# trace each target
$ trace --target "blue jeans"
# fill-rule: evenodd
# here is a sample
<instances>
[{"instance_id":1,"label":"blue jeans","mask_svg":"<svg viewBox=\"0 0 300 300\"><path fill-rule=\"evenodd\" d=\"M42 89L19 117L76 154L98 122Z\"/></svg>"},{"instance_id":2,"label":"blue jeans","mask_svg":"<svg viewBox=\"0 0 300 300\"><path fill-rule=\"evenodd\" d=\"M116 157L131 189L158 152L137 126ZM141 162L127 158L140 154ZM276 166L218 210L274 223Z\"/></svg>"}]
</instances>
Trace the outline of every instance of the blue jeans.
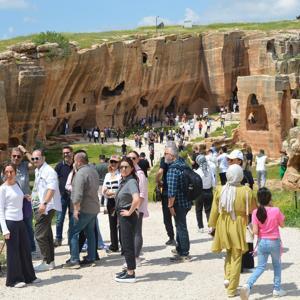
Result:
<instances>
[{"instance_id":1,"label":"blue jeans","mask_svg":"<svg viewBox=\"0 0 300 300\"><path fill-rule=\"evenodd\" d=\"M256 281L261 275L264 271L266 267L269 255L271 255L274 272L274 290L279 291L281 286L281 255L280 251L281 247L281 243L280 239L273 240L267 239L260 239L258 245L258 265L247 282L250 288L251 289Z\"/></svg>"},{"instance_id":2,"label":"blue jeans","mask_svg":"<svg viewBox=\"0 0 300 300\"><path fill-rule=\"evenodd\" d=\"M60 241L62 240L63 226L67 209L68 209L69 217L69 229L70 227L71 218L70 205L70 198L68 197L61 197L62 208L62 212L56 211L56 240ZM68 231L68 242L70 242L70 231Z\"/></svg>"},{"instance_id":3,"label":"blue jeans","mask_svg":"<svg viewBox=\"0 0 300 300\"><path fill-rule=\"evenodd\" d=\"M179 255L181 256L185 256L189 255L190 245L189 236L187 228L186 218L187 214L190 209L190 208L175 207L174 206L176 215L175 215L176 237L177 245L176 249Z\"/></svg>"},{"instance_id":4,"label":"blue jeans","mask_svg":"<svg viewBox=\"0 0 300 300\"><path fill-rule=\"evenodd\" d=\"M100 231L100 227L99 220L96 216L96 225L98 236L98 245L96 245L100 248L104 248L105 247L105 243L104 242Z\"/></svg>"},{"instance_id":5,"label":"blue jeans","mask_svg":"<svg viewBox=\"0 0 300 300\"><path fill-rule=\"evenodd\" d=\"M95 260L95 250L96 246L95 233L95 225L97 214L89 214L81 212L80 213L78 221L72 216L70 226L71 224L70 231L70 244L71 262L79 262L79 235L81 231L84 231L86 237L88 241L88 254L87 258L90 262Z\"/></svg>"},{"instance_id":6,"label":"blue jeans","mask_svg":"<svg viewBox=\"0 0 300 300\"><path fill-rule=\"evenodd\" d=\"M257 180L258 188L264 187L266 183L266 178L267 174L266 171L257 171Z\"/></svg>"},{"instance_id":7,"label":"blue jeans","mask_svg":"<svg viewBox=\"0 0 300 300\"><path fill-rule=\"evenodd\" d=\"M35 252L36 251L36 247L34 237L33 226L32 222L33 218L33 215L29 216L31 217L25 218L23 219L24 223L25 223L29 238L30 244L31 252Z\"/></svg>"}]
</instances>

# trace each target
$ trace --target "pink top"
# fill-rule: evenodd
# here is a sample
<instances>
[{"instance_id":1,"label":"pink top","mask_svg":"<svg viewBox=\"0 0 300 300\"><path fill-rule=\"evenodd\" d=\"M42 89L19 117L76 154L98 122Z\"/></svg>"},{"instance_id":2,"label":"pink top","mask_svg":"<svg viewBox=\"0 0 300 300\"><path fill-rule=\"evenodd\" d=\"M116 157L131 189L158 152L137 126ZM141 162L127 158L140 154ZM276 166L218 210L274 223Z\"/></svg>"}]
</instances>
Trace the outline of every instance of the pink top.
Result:
<instances>
[{"instance_id":1,"label":"pink top","mask_svg":"<svg viewBox=\"0 0 300 300\"><path fill-rule=\"evenodd\" d=\"M147 217L149 216L148 207L148 181L144 173L139 166L136 166L136 173L139 179L139 183L140 197L144 199L140 205L139 209L138 207L139 212L143 213L143 217Z\"/></svg>"},{"instance_id":2,"label":"pink top","mask_svg":"<svg viewBox=\"0 0 300 300\"><path fill-rule=\"evenodd\" d=\"M254 210L252 214L252 223L257 225L258 227L258 237L260 238L271 239L275 239L280 238L279 225L281 223L284 221L285 217L282 213L278 207L272 207L266 206L265 208L267 212L267 218L264 223L265 224L261 224L257 217L256 218L257 209Z\"/></svg>"}]
</instances>

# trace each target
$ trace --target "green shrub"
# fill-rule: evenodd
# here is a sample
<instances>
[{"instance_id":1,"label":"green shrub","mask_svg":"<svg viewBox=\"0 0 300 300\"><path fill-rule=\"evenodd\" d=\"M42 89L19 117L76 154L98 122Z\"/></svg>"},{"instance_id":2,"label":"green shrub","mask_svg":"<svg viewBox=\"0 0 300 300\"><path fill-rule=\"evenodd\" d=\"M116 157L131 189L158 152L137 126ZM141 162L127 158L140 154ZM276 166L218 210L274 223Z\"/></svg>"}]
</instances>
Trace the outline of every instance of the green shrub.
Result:
<instances>
[{"instance_id":1,"label":"green shrub","mask_svg":"<svg viewBox=\"0 0 300 300\"><path fill-rule=\"evenodd\" d=\"M70 53L70 51L69 40L63 35L54 31L45 31L47 32L42 32L34 37L32 41L37 45L42 45L48 43L57 43L62 50L63 51L62 56L63 57L67 57ZM48 51L50 52L47 55L50 59L58 54L54 51Z\"/></svg>"}]
</instances>

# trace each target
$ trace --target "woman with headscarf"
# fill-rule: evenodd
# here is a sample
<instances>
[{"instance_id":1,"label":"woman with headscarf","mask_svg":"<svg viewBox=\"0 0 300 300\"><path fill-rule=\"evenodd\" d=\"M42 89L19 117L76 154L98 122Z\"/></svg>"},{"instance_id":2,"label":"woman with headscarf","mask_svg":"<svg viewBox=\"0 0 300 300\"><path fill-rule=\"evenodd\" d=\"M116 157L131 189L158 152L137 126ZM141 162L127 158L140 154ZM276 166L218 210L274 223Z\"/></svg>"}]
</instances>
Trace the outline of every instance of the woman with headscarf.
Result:
<instances>
[{"instance_id":1,"label":"woman with headscarf","mask_svg":"<svg viewBox=\"0 0 300 300\"><path fill-rule=\"evenodd\" d=\"M203 208L204 206L205 213L208 222L209 218L212 204L213 196L213 188L216 185L213 171L210 168L206 159L204 155L201 154L196 157L196 163L198 166L197 170L194 171L199 174L202 180L203 188L202 192L195 201L195 209L198 226L199 231L204 234L203 215L202 217Z\"/></svg>"},{"instance_id":2,"label":"woman with headscarf","mask_svg":"<svg viewBox=\"0 0 300 300\"><path fill-rule=\"evenodd\" d=\"M212 252L220 252L224 249L226 250L225 271L225 276L224 285L227 290L227 297L235 297L237 288L239 283L242 259L242 254L246 252L248 248L246 241L246 227L248 223L248 216L256 207L256 203L251 189L247 186L242 186L241 182L243 178L243 169L238 165L234 164L228 167L226 174L227 182L224 186L217 188L214 198L209 222L209 226L215 228L215 233L212 248Z\"/></svg>"}]
</instances>

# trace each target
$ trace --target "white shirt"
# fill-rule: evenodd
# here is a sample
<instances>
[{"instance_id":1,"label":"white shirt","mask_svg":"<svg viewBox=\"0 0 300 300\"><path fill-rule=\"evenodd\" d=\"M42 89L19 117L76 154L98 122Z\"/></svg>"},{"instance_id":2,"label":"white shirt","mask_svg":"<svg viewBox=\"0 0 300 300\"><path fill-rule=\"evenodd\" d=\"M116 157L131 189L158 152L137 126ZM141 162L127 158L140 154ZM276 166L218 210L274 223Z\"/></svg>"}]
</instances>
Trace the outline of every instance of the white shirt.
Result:
<instances>
[{"instance_id":1,"label":"white shirt","mask_svg":"<svg viewBox=\"0 0 300 300\"><path fill-rule=\"evenodd\" d=\"M99 136L99 132L95 130L93 133L93 136L96 138L100 137Z\"/></svg>"},{"instance_id":2,"label":"white shirt","mask_svg":"<svg viewBox=\"0 0 300 300\"><path fill-rule=\"evenodd\" d=\"M51 200L46 207L46 215L50 209L54 209L58 211L62 211L61 202L61 195L60 195L58 179L57 174L54 169L45 162L39 169L37 167L35 170L35 180L33 189L32 194L33 201L38 198L39 203L44 203L47 190L49 189L54 190L54 194Z\"/></svg>"},{"instance_id":3,"label":"white shirt","mask_svg":"<svg viewBox=\"0 0 300 300\"><path fill-rule=\"evenodd\" d=\"M227 153L224 153L220 154L217 158L219 169L219 173L226 173L228 168Z\"/></svg>"},{"instance_id":4,"label":"white shirt","mask_svg":"<svg viewBox=\"0 0 300 300\"><path fill-rule=\"evenodd\" d=\"M107 189L107 190L111 190L112 192L116 193L119 187L121 180L121 175L119 171L116 171L113 179L112 177L112 173L108 172L105 176L102 188L102 194L105 195L104 191ZM106 195L105 198L107 198ZM114 198L113 196L112 198Z\"/></svg>"},{"instance_id":5,"label":"white shirt","mask_svg":"<svg viewBox=\"0 0 300 300\"><path fill-rule=\"evenodd\" d=\"M193 170L198 174L199 174L202 180L203 188L204 189L209 189L216 186L215 178L214 174L210 168L209 167L208 174L209 172L208 176L204 176L204 173L201 168L196 169L198 170Z\"/></svg>"},{"instance_id":6,"label":"white shirt","mask_svg":"<svg viewBox=\"0 0 300 300\"><path fill-rule=\"evenodd\" d=\"M8 229L6 224L6 220L15 221L19 221L23 220L23 210L22 212L23 204L23 199L24 195L18 184L10 185L4 183L0 188L0 224L2 229L3 235L10 233Z\"/></svg>"},{"instance_id":7,"label":"white shirt","mask_svg":"<svg viewBox=\"0 0 300 300\"><path fill-rule=\"evenodd\" d=\"M257 155L256 158L256 171L264 171L266 170L266 166L265 163L266 165L267 156L264 155L259 157Z\"/></svg>"}]
</instances>

